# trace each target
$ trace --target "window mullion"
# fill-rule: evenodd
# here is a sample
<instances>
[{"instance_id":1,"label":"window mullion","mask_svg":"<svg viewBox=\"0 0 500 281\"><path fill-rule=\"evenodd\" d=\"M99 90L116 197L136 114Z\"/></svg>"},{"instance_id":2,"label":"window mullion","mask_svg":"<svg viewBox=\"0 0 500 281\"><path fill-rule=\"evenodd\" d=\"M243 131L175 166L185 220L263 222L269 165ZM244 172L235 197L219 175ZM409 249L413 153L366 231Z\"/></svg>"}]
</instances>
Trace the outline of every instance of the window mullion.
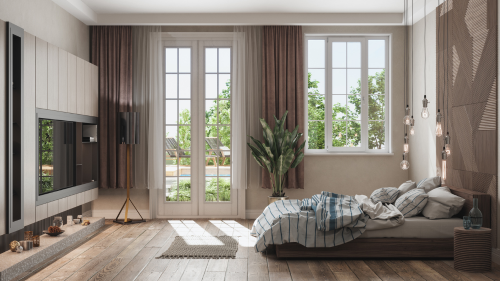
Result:
<instances>
[{"instance_id":1,"label":"window mullion","mask_svg":"<svg viewBox=\"0 0 500 281\"><path fill-rule=\"evenodd\" d=\"M361 117L362 123L362 146L363 150L367 151L368 149L368 107L369 103L368 88L368 49L367 38L361 39L362 52L361 57L362 67L361 71L362 93L362 119Z\"/></svg>"},{"instance_id":2,"label":"window mullion","mask_svg":"<svg viewBox=\"0 0 500 281\"><path fill-rule=\"evenodd\" d=\"M326 53L325 57L326 61L325 65L326 69L325 73L326 77L325 81L327 82L327 86L325 90L325 101L326 105L325 112L325 127L326 125L325 132L325 150L330 151L332 147L332 87L332 42L330 38L327 40L325 40L327 46L325 49Z\"/></svg>"}]
</instances>

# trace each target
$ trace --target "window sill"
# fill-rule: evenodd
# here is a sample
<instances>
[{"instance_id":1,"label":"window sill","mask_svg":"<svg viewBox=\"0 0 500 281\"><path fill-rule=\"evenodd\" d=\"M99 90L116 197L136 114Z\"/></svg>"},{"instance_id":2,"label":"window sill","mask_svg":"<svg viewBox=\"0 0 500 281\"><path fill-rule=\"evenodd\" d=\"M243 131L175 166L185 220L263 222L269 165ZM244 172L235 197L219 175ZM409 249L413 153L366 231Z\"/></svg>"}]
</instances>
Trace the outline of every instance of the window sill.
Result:
<instances>
[{"instance_id":1,"label":"window sill","mask_svg":"<svg viewBox=\"0 0 500 281\"><path fill-rule=\"evenodd\" d=\"M305 156L394 156L394 153L368 153L364 152L354 153L330 152L307 152L306 151Z\"/></svg>"}]
</instances>

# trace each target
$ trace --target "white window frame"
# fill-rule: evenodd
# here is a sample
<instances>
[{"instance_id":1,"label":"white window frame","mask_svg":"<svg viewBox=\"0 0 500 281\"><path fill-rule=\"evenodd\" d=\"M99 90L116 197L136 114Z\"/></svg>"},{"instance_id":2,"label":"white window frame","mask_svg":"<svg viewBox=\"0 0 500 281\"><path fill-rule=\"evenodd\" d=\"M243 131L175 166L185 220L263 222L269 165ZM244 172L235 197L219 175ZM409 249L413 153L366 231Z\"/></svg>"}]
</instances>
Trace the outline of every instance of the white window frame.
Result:
<instances>
[{"instance_id":1,"label":"white window frame","mask_svg":"<svg viewBox=\"0 0 500 281\"><path fill-rule=\"evenodd\" d=\"M391 34L372 35L374 34L359 35L305 35L304 49L305 65L304 76L306 81L305 86L304 104L305 108L304 133L306 141L308 138L308 73L309 68L308 63L308 40L324 40L326 45L325 48L325 115L325 149L309 149L306 143L305 155L393 155L392 151L391 138L392 117L391 110L391 53ZM332 126L333 122L332 117L332 57L332 42L361 42L361 76L362 90L361 94L362 98L361 135L362 133L361 147L332 147ZM368 149L368 74L369 70L368 65L368 40L386 40L385 85L385 149Z\"/></svg>"}]
</instances>

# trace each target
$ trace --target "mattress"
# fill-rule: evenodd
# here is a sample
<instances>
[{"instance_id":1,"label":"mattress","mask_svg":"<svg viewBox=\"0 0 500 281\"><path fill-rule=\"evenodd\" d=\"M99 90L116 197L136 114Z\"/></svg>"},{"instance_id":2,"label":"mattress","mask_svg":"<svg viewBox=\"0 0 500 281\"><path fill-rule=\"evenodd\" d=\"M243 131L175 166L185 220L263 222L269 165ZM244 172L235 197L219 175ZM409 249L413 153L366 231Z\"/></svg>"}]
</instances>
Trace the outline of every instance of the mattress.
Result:
<instances>
[{"instance_id":1,"label":"mattress","mask_svg":"<svg viewBox=\"0 0 500 281\"><path fill-rule=\"evenodd\" d=\"M364 232L359 238L453 238L454 232L454 228L457 227L463 226L463 221L459 218L443 219L431 220L424 217L416 216L418 217L405 218L405 223L400 226L392 228L377 230L369 230Z\"/></svg>"}]
</instances>

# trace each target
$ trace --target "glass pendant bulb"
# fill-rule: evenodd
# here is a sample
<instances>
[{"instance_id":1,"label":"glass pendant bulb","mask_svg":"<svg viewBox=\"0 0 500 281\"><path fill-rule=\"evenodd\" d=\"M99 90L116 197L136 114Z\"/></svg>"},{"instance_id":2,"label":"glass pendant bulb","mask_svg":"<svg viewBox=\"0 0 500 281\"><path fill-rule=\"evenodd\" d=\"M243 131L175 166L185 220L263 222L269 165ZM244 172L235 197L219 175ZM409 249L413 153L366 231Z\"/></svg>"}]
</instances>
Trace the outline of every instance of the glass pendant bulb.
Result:
<instances>
[{"instance_id":1,"label":"glass pendant bulb","mask_svg":"<svg viewBox=\"0 0 500 281\"><path fill-rule=\"evenodd\" d=\"M404 118L403 123L406 125L410 125L411 121L411 119L409 113L409 107L407 104L405 111L406 112Z\"/></svg>"},{"instance_id":2,"label":"glass pendant bulb","mask_svg":"<svg viewBox=\"0 0 500 281\"><path fill-rule=\"evenodd\" d=\"M441 175L442 173L441 179L442 177L442 183L444 183L446 179L447 175L446 174L446 167L447 153L445 147L443 147L442 156L442 168Z\"/></svg>"},{"instance_id":3,"label":"glass pendant bulb","mask_svg":"<svg viewBox=\"0 0 500 281\"><path fill-rule=\"evenodd\" d=\"M440 109L438 109L438 112L436 118L436 136L440 137L441 135L442 137L442 123L441 125L442 118L442 114L440 113Z\"/></svg>"},{"instance_id":4,"label":"glass pendant bulb","mask_svg":"<svg viewBox=\"0 0 500 281\"><path fill-rule=\"evenodd\" d=\"M409 153L409 139L407 135L408 134L405 134L404 141L404 153Z\"/></svg>"},{"instance_id":5,"label":"glass pendant bulb","mask_svg":"<svg viewBox=\"0 0 500 281\"><path fill-rule=\"evenodd\" d=\"M424 99L422 101L423 106L421 114L421 116L423 119L427 119L429 116L428 105L429 101L426 99L426 95L424 95Z\"/></svg>"},{"instance_id":6,"label":"glass pendant bulb","mask_svg":"<svg viewBox=\"0 0 500 281\"><path fill-rule=\"evenodd\" d=\"M404 170L408 170L410 166L410 164L407 160L407 157L405 152L403 155L403 159L401 163L400 164L401 169Z\"/></svg>"},{"instance_id":7,"label":"glass pendant bulb","mask_svg":"<svg viewBox=\"0 0 500 281\"><path fill-rule=\"evenodd\" d=\"M413 116L411 116L410 129L410 135L414 135L415 134L414 125L415 120L414 120Z\"/></svg>"},{"instance_id":8,"label":"glass pendant bulb","mask_svg":"<svg viewBox=\"0 0 500 281\"><path fill-rule=\"evenodd\" d=\"M451 138L449 134L449 132L447 132L447 134L444 139L445 143L445 150L448 156L451 154L451 146L450 144Z\"/></svg>"}]
</instances>

